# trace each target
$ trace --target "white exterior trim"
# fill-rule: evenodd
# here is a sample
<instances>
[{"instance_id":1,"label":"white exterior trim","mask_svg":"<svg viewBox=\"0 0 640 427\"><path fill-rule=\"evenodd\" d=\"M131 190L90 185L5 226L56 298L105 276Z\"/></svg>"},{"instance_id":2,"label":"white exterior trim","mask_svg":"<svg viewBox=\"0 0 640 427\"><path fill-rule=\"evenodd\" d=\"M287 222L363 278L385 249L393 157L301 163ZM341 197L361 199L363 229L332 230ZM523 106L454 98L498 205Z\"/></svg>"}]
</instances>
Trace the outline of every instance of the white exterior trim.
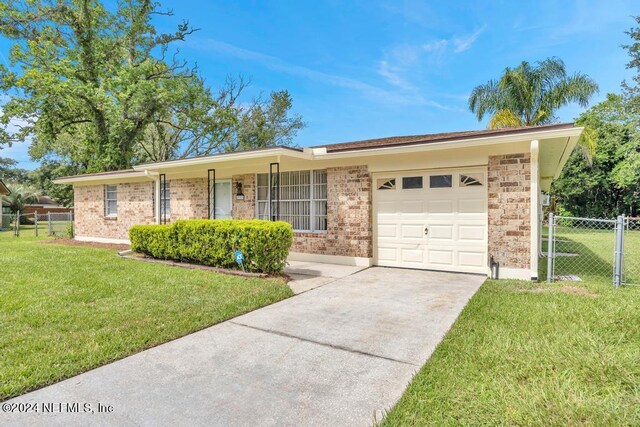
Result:
<instances>
[{"instance_id":1,"label":"white exterior trim","mask_svg":"<svg viewBox=\"0 0 640 427\"><path fill-rule=\"evenodd\" d=\"M532 140L530 150L530 264L531 270L530 279L538 279L538 267L540 247L539 246L539 235L540 231L539 222L540 191L539 162L539 140Z\"/></svg>"},{"instance_id":2,"label":"white exterior trim","mask_svg":"<svg viewBox=\"0 0 640 427\"><path fill-rule=\"evenodd\" d=\"M131 244L130 240L126 239L105 238L101 237L87 236L74 236L74 240L85 242L105 243L108 244L125 244L129 245Z\"/></svg>"},{"instance_id":3,"label":"white exterior trim","mask_svg":"<svg viewBox=\"0 0 640 427\"><path fill-rule=\"evenodd\" d=\"M386 155L400 153L422 152L455 148L476 147L484 145L503 144L526 141L534 138L543 139L559 138L563 137L572 138L578 138L584 128L582 126L558 130L533 130L530 132L506 135L495 135L473 138L463 138L455 140L396 146L376 147L368 149L359 149L331 152L324 154L314 153L313 159L335 158L362 157L366 155ZM568 158L570 151L565 155Z\"/></svg>"},{"instance_id":4,"label":"white exterior trim","mask_svg":"<svg viewBox=\"0 0 640 427\"><path fill-rule=\"evenodd\" d=\"M499 279L511 279L524 280L531 281L531 270L529 269L512 268L499 266Z\"/></svg>"},{"instance_id":5,"label":"white exterior trim","mask_svg":"<svg viewBox=\"0 0 640 427\"><path fill-rule=\"evenodd\" d=\"M290 252L287 259L293 261L314 262L332 264L345 265L363 267L369 267L373 265L373 261L372 258L329 255L294 252Z\"/></svg>"}]
</instances>

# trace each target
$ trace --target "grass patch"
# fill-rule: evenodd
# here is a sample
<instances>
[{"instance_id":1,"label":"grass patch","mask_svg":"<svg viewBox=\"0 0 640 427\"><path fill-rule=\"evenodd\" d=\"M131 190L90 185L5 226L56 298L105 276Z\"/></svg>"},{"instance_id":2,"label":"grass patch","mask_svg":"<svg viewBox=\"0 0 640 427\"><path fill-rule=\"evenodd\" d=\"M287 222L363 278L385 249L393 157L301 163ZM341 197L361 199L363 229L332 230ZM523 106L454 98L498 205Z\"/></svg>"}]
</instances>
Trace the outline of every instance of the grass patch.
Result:
<instances>
[{"instance_id":1,"label":"grass patch","mask_svg":"<svg viewBox=\"0 0 640 427\"><path fill-rule=\"evenodd\" d=\"M581 263L567 258L557 260L565 274L577 274L584 282L533 283L521 281L487 281L469 303L430 359L418 373L403 396L383 422L385 426L414 425L640 425L640 287L613 288L607 264L611 262L612 235L601 232L577 232L564 236L566 246L580 249ZM594 274L594 265L606 272L600 275Z\"/></svg>"},{"instance_id":2,"label":"grass patch","mask_svg":"<svg viewBox=\"0 0 640 427\"><path fill-rule=\"evenodd\" d=\"M19 238L12 237L11 232L0 232L0 355L0 401L55 382L233 317L291 296L292 292L283 280L238 277L139 262L116 257L114 250L42 244L25 229Z\"/></svg>"}]
</instances>

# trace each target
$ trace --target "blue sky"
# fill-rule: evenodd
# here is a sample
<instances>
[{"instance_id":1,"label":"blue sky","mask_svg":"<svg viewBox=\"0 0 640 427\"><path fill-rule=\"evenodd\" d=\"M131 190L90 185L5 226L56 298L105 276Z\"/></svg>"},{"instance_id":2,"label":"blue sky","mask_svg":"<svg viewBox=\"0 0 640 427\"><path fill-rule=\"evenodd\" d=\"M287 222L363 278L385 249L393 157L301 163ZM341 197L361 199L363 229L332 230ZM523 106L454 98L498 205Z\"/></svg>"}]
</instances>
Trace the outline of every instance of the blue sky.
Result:
<instances>
[{"instance_id":1,"label":"blue sky","mask_svg":"<svg viewBox=\"0 0 640 427\"><path fill-rule=\"evenodd\" d=\"M485 128L467 109L467 97L473 87L499 75L505 67L518 65L523 60L534 62L554 55L563 59L569 72L579 71L591 76L601 87L592 104L603 99L607 93L619 91L621 81L631 75L624 67L629 58L620 46L629 41L624 32L634 24L632 14L640 14L633 1L539 1L526 3L509 1L350 1L183 1L162 3L174 11L176 17L158 19L159 30L169 31L182 18L201 30L180 46L181 56L196 64L210 86L219 86L226 76L240 74L251 78L252 84L246 95L247 99L272 90L288 89L294 99L294 111L303 116L308 126L296 137L297 144L304 146L396 135L405 135ZM0 150L0 156L13 157L24 167L35 167L28 157L26 144ZM583 110L574 104L559 111L561 121L571 121ZM8 44L2 41L0 50L6 59Z\"/></svg>"}]
</instances>

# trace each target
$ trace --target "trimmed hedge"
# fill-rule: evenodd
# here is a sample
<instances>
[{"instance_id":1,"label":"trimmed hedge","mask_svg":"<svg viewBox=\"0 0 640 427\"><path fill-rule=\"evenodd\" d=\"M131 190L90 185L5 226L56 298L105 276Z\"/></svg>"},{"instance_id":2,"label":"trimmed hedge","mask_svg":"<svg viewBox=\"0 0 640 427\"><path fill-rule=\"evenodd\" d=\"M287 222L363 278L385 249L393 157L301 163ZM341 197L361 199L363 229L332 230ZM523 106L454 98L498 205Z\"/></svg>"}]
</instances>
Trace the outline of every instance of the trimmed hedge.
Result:
<instances>
[{"instance_id":1,"label":"trimmed hedge","mask_svg":"<svg viewBox=\"0 0 640 427\"><path fill-rule=\"evenodd\" d=\"M290 224L280 221L275 222L262 220L223 220L180 220L168 225L134 225L129 231L132 250L155 258L172 260L225 268L237 268L234 255L235 250L240 250L245 256L245 269L249 271L271 273L277 273L283 270L288 253L293 241L293 232Z\"/></svg>"}]
</instances>

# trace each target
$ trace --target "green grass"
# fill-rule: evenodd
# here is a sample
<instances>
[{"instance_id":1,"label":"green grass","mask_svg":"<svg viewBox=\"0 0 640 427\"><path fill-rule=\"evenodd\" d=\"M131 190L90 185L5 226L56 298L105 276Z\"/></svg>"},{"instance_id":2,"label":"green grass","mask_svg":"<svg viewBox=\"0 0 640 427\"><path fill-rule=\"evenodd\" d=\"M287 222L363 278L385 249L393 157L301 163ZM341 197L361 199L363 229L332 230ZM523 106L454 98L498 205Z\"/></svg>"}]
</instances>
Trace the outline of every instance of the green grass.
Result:
<instances>
[{"instance_id":1,"label":"green grass","mask_svg":"<svg viewBox=\"0 0 640 427\"><path fill-rule=\"evenodd\" d=\"M598 276L588 272L608 261L609 246L604 233L578 233L564 237L587 251L581 252L586 261L574 273L586 280L582 282L533 283L518 281L487 281L469 303L430 359L418 373L401 399L382 423L387 426L409 425L640 425L640 287L613 288L610 275Z\"/></svg>"},{"instance_id":2,"label":"green grass","mask_svg":"<svg viewBox=\"0 0 640 427\"><path fill-rule=\"evenodd\" d=\"M0 401L79 373L291 296L292 292L283 280L244 278L197 270L191 270L118 258L113 250L43 244L26 232L18 238L12 237L11 232L0 232Z\"/></svg>"}]
</instances>

